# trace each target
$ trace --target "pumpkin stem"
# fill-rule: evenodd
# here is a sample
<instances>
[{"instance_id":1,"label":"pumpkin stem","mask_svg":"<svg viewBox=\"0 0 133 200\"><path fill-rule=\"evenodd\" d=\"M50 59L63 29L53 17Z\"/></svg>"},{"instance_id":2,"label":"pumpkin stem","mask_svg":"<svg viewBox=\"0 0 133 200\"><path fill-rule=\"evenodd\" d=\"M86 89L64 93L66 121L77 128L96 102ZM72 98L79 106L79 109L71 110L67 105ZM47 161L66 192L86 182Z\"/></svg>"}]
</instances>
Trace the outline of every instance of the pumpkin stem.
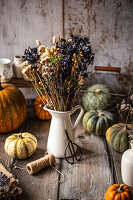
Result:
<instances>
[{"instance_id":1,"label":"pumpkin stem","mask_svg":"<svg viewBox=\"0 0 133 200\"><path fill-rule=\"evenodd\" d=\"M23 137L21 133L19 135L18 133L18 138L21 139L23 139Z\"/></svg>"},{"instance_id":2,"label":"pumpkin stem","mask_svg":"<svg viewBox=\"0 0 133 200\"><path fill-rule=\"evenodd\" d=\"M105 116L104 113L99 113L98 115L99 117L104 116Z\"/></svg>"},{"instance_id":3,"label":"pumpkin stem","mask_svg":"<svg viewBox=\"0 0 133 200\"><path fill-rule=\"evenodd\" d=\"M127 124L125 124L124 129L127 130L128 128Z\"/></svg>"},{"instance_id":4,"label":"pumpkin stem","mask_svg":"<svg viewBox=\"0 0 133 200\"><path fill-rule=\"evenodd\" d=\"M96 89L95 92L96 94L100 94L102 91L100 89Z\"/></svg>"},{"instance_id":5,"label":"pumpkin stem","mask_svg":"<svg viewBox=\"0 0 133 200\"><path fill-rule=\"evenodd\" d=\"M121 188L125 185L124 184L120 184L120 187L116 190L120 193L124 192L123 188Z\"/></svg>"}]
</instances>

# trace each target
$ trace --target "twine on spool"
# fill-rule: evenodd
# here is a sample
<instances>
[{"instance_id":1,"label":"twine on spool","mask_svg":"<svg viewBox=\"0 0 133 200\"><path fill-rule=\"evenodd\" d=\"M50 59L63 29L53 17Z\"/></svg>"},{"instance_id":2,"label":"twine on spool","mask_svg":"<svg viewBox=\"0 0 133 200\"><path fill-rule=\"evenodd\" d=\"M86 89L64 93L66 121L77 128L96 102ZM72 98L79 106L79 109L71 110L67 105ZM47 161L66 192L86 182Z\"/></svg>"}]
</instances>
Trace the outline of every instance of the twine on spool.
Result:
<instances>
[{"instance_id":1,"label":"twine on spool","mask_svg":"<svg viewBox=\"0 0 133 200\"><path fill-rule=\"evenodd\" d=\"M35 174L41 170L42 169L47 167L51 165L54 165L55 161L56 161L54 155L50 154L51 153L47 153L44 155L45 156L41 158L32 162L27 164L26 166L26 170L27 170L29 174Z\"/></svg>"},{"instance_id":2,"label":"twine on spool","mask_svg":"<svg viewBox=\"0 0 133 200\"><path fill-rule=\"evenodd\" d=\"M45 157L43 157L39 159L29 163L26 165L26 169L28 173L32 175L35 174L44 168L48 167L49 166L50 166L55 170L62 175L63 179L64 182L64 174L62 173L57 169L53 166L55 164L56 160L54 155L49 153L50 152L46 152L44 156Z\"/></svg>"}]
</instances>

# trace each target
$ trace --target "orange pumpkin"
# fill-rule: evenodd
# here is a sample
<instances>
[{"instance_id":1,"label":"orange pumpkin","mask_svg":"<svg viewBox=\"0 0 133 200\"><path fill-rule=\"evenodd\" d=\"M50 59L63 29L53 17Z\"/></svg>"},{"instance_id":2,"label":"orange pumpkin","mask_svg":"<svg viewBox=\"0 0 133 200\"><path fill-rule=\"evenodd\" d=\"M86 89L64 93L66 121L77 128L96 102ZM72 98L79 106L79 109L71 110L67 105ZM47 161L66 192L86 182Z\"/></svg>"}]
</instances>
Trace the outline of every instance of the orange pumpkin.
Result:
<instances>
[{"instance_id":1,"label":"orange pumpkin","mask_svg":"<svg viewBox=\"0 0 133 200\"><path fill-rule=\"evenodd\" d=\"M26 102L24 97L21 91L11 84L0 84L0 133L6 133L14 130L18 128L23 122L26 116L27 110Z\"/></svg>"},{"instance_id":2,"label":"orange pumpkin","mask_svg":"<svg viewBox=\"0 0 133 200\"><path fill-rule=\"evenodd\" d=\"M113 184L115 185L110 186L107 190L105 194L105 200L131 200L133 199L133 195L130 189L127 185L121 184L122 185L117 184Z\"/></svg>"},{"instance_id":3,"label":"orange pumpkin","mask_svg":"<svg viewBox=\"0 0 133 200\"><path fill-rule=\"evenodd\" d=\"M51 119L51 114L47 111L43 109L44 105L41 99L42 98L43 98L43 101L46 102L46 100L44 96L41 97L41 98L39 97L35 100L34 105L34 110L37 117L42 120L47 120Z\"/></svg>"}]
</instances>

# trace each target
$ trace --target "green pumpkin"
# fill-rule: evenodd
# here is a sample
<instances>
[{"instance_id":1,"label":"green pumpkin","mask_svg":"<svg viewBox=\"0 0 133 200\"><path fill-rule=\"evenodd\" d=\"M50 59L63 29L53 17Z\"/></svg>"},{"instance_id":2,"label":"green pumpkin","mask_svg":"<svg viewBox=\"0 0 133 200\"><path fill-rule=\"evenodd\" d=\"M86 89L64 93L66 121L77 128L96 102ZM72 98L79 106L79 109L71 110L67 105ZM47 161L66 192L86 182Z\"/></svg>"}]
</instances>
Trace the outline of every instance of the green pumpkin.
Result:
<instances>
[{"instance_id":1,"label":"green pumpkin","mask_svg":"<svg viewBox=\"0 0 133 200\"><path fill-rule=\"evenodd\" d=\"M84 108L88 111L91 110L108 110L109 107L110 109L110 105L109 105L112 101L113 100L113 96L107 93L112 93L112 90L108 87L105 85L101 84L97 84L95 85L94 85L88 88L86 93L84 95L82 100Z\"/></svg>"},{"instance_id":2,"label":"green pumpkin","mask_svg":"<svg viewBox=\"0 0 133 200\"><path fill-rule=\"evenodd\" d=\"M106 138L108 145L112 147L117 151L123 153L129 148L130 144L130 139L129 135L133 135L133 125L131 124L118 123L120 124L116 124L109 128L106 133Z\"/></svg>"},{"instance_id":3,"label":"green pumpkin","mask_svg":"<svg viewBox=\"0 0 133 200\"><path fill-rule=\"evenodd\" d=\"M115 115L107 111L95 111L93 110L88 112L84 115L83 120L83 127L89 132L91 132L99 135L103 135L107 132L106 131L114 122Z\"/></svg>"}]
</instances>

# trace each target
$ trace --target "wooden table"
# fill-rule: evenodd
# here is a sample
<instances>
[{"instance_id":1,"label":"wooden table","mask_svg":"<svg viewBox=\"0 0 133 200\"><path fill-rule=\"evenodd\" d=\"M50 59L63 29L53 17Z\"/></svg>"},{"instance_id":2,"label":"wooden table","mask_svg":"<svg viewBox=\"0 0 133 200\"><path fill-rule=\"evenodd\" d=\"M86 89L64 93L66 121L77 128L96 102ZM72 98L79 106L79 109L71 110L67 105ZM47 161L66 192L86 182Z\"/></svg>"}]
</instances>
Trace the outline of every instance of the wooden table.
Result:
<instances>
[{"instance_id":1,"label":"wooden table","mask_svg":"<svg viewBox=\"0 0 133 200\"><path fill-rule=\"evenodd\" d=\"M83 128L82 124L77 127L75 132L77 145L78 143L82 149L83 156L81 161L73 165L69 164L63 159L57 160L56 166L65 176L64 182L62 182L62 177L51 167L45 169L36 175L29 175L26 170L22 169L16 169L12 166L15 164L20 167L24 168L27 163L39 158L43 156L46 149L47 138L50 125L50 121L42 121L36 118L31 105L28 109L28 114L26 119L22 126L15 132L23 132L27 131L35 135L38 141L38 148L33 156L26 160L14 160L8 157L4 151L4 140L12 133L6 134L2 134L0 137L0 157L2 164L10 170L14 174L15 178L19 179L23 194L16 200L57 200L55 199L64 200L104 200L104 195L107 188L111 185L115 183L122 183L120 166L121 164L121 154L109 149L106 142L105 137L87 133Z\"/></svg>"}]
</instances>

